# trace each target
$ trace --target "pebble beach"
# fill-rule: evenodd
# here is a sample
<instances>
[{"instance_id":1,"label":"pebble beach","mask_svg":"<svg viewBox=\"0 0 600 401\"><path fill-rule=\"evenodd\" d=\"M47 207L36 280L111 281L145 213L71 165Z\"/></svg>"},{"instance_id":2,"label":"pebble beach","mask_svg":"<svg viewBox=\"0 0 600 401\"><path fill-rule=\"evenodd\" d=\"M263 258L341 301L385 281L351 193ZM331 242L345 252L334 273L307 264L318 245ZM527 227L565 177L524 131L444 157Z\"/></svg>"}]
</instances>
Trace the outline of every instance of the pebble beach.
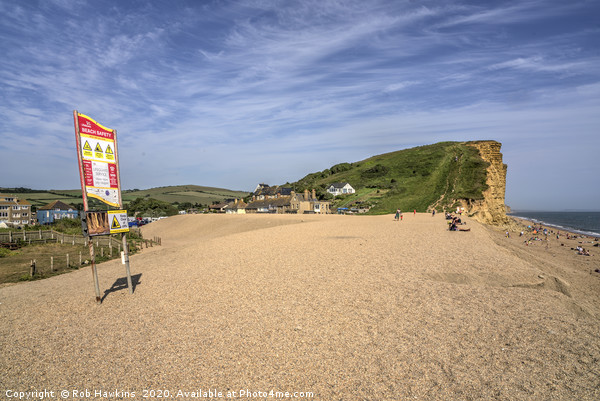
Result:
<instances>
[{"instance_id":1,"label":"pebble beach","mask_svg":"<svg viewBox=\"0 0 600 401\"><path fill-rule=\"evenodd\" d=\"M142 227L145 238L161 237L163 243L130 257L136 292L131 295L123 284L126 270L119 260L97 265L103 304L96 304L90 267L40 281L0 287L0 399L15 398L15 394L53 391L46 399L267 399L290 398L310 400L600 400L600 291L600 253L592 238L554 239L526 246L516 232L507 238L504 231L464 218L468 232L450 232L443 215L405 213L401 222L392 216L286 215L179 215ZM585 240L592 256L577 255L572 249Z\"/></svg>"}]
</instances>

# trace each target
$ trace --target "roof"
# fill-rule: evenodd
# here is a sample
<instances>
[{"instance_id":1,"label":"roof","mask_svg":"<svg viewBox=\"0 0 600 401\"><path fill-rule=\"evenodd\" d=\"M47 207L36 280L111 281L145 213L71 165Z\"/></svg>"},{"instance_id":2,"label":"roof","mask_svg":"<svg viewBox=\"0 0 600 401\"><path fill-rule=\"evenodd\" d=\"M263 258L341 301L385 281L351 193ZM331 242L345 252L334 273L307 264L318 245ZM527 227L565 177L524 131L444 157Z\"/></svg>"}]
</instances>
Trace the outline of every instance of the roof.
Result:
<instances>
[{"instance_id":1,"label":"roof","mask_svg":"<svg viewBox=\"0 0 600 401\"><path fill-rule=\"evenodd\" d=\"M7 205L31 205L31 203L24 199L19 199L17 196L5 194L0 194L0 204ZM6 198L12 199L11 201L7 201Z\"/></svg>"},{"instance_id":2,"label":"roof","mask_svg":"<svg viewBox=\"0 0 600 401\"><path fill-rule=\"evenodd\" d=\"M292 189L292 188L283 187L277 186L270 187L263 184L260 184L260 188L259 188L252 194L258 196L262 195L269 196L274 196L278 194L278 193L283 196L287 196L291 195Z\"/></svg>"},{"instance_id":3,"label":"roof","mask_svg":"<svg viewBox=\"0 0 600 401\"><path fill-rule=\"evenodd\" d=\"M334 186L332 187L336 188L340 189L349 184L348 182L337 182L332 184L329 186Z\"/></svg>"},{"instance_id":4,"label":"roof","mask_svg":"<svg viewBox=\"0 0 600 401\"><path fill-rule=\"evenodd\" d=\"M74 210L76 209L72 206L67 204L59 200L56 200L42 207L38 208L38 210L57 210L55 209L64 210Z\"/></svg>"},{"instance_id":5,"label":"roof","mask_svg":"<svg viewBox=\"0 0 600 401\"><path fill-rule=\"evenodd\" d=\"M289 206L291 200L288 196L284 198L277 198L260 200L252 201L247 204L246 209L254 209L263 208L271 206L273 207L284 206Z\"/></svg>"}]
</instances>

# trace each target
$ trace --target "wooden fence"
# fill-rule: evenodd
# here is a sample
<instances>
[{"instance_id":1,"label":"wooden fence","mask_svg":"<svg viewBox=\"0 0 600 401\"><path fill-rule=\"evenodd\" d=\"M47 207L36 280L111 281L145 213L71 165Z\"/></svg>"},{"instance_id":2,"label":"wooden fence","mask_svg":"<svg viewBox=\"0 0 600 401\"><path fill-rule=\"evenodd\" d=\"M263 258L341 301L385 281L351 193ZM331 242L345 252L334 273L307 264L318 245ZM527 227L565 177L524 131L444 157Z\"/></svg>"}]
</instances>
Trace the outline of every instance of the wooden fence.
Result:
<instances>
[{"instance_id":1,"label":"wooden fence","mask_svg":"<svg viewBox=\"0 0 600 401\"><path fill-rule=\"evenodd\" d=\"M96 249L96 257L102 260L117 258L120 256L123 244L121 239L114 238L110 236L98 236L87 238L81 235L65 234L51 230L23 231L0 232L0 246L17 249L23 246L36 244L51 243L70 245L88 246L91 239ZM29 273L29 276L51 275L71 269L80 267L89 263L89 253L83 248L72 248L64 253L53 250L48 253L43 251L32 256L16 254L11 257L11 264L18 268L11 268L12 273L0 272L0 282L11 281L16 281L25 274ZM151 239L129 238L128 243L130 252L134 252L157 245L161 245L162 241L160 237L155 237Z\"/></svg>"},{"instance_id":2,"label":"wooden fence","mask_svg":"<svg viewBox=\"0 0 600 401\"><path fill-rule=\"evenodd\" d=\"M12 231L0 233L0 243L16 243L23 242L28 244L41 243L69 243L73 245L79 244L87 246L90 240L82 235L68 234L57 232L53 230L45 230L29 231L23 230L21 231ZM91 237L94 245L99 246L117 247L121 242L120 240L109 236L98 236L94 237Z\"/></svg>"}]
</instances>

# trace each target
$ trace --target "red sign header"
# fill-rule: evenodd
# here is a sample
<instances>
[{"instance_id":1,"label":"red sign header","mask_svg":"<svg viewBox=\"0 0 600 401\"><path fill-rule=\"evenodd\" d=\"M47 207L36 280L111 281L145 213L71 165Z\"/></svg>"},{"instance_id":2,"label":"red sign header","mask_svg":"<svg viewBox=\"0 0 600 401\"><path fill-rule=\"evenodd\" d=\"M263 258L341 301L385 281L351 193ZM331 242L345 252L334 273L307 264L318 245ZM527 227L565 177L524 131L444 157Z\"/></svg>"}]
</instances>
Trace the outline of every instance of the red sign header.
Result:
<instances>
[{"instance_id":1,"label":"red sign header","mask_svg":"<svg viewBox=\"0 0 600 401\"><path fill-rule=\"evenodd\" d=\"M114 140L114 133L111 129L104 127L92 119L86 116L79 114L78 117L79 129L81 134L92 135L107 139Z\"/></svg>"}]
</instances>

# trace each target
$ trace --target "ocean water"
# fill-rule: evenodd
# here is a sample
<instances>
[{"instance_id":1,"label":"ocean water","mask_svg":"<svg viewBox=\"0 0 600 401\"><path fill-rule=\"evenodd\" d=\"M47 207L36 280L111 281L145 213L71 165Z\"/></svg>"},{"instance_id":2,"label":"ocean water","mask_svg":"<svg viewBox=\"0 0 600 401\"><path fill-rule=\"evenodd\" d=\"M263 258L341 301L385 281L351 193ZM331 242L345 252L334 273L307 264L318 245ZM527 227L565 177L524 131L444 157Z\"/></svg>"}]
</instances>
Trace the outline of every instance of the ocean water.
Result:
<instances>
[{"instance_id":1,"label":"ocean water","mask_svg":"<svg viewBox=\"0 0 600 401\"><path fill-rule=\"evenodd\" d=\"M560 229L600 237L600 212L546 212L524 211L513 211L508 215L522 218L536 223L540 223Z\"/></svg>"}]
</instances>

